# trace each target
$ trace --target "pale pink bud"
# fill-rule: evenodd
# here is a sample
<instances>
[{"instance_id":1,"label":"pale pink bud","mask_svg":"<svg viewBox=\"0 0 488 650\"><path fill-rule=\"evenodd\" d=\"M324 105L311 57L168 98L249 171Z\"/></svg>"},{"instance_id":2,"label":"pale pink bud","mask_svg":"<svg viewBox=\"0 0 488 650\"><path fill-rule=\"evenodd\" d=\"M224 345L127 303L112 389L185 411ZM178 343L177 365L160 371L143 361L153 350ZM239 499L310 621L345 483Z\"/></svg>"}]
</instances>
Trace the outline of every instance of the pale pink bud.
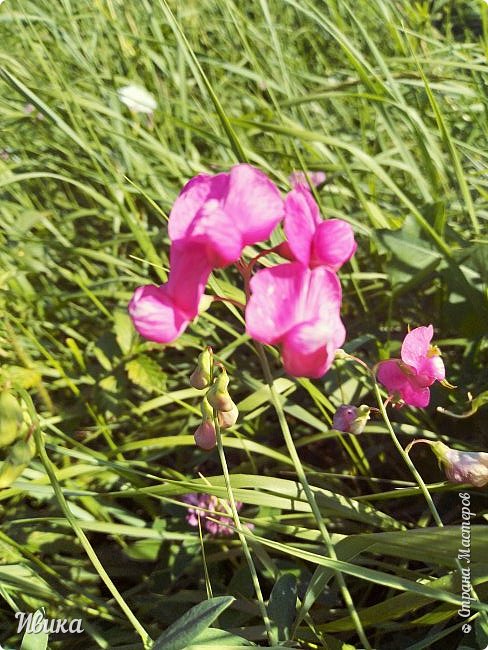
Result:
<instances>
[{"instance_id":1,"label":"pale pink bud","mask_svg":"<svg viewBox=\"0 0 488 650\"><path fill-rule=\"evenodd\" d=\"M195 442L197 446L204 450L209 451L216 446L216 432L214 424L212 420L204 420L197 429L194 434Z\"/></svg>"},{"instance_id":2,"label":"pale pink bud","mask_svg":"<svg viewBox=\"0 0 488 650\"><path fill-rule=\"evenodd\" d=\"M219 411L217 414L218 421L221 428L224 429L228 428L234 425L238 418L239 412L237 406L234 404L231 410L226 412Z\"/></svg>"},{"instance_id":3,"label":"pale pink bud","mask_svg":"<svg viewBox=\"0 0 488 650\"><path fill-rule=\"evenodd\" d=\"M488 453L484 452L465 452L452 449L440 441L432 442L428 440L423 439L412 442L406 449L407 453L412 446L420 442L429 444L443 467L448 480L454 483L469 484L475 487L482 487L488 484Z\"/></svg>"}]
</instances>

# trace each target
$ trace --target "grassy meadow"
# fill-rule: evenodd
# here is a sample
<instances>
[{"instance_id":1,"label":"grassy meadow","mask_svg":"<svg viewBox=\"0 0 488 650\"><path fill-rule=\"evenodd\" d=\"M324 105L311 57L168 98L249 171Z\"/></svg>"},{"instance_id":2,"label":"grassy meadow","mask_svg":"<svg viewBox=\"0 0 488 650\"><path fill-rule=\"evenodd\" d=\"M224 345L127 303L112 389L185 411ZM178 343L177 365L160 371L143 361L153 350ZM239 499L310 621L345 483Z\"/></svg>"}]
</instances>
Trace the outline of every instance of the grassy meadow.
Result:
<instances>
[{"instance_id":1,"label":"grassy meadow","mask_svg":"<svg viewBox=\"0 0 488 650\"><path fill-rule=\"evenodd\" d=\"M488 4L481 0L253 0L247 3L230 0L5 0L0 6L0 389L16 396L23 408L23 453L12 460L12 445L2 442L0 478L0 646L6 650L88 650L283 647L306 649L474 650L488 647L487 489L449 483L430 447L417 445L407 457L404 448L415 439L439 440L459 451L488 451L486 420L488 397L488 64ZM361 363L342 357L321 380L289 377L283 370L278 349L266 347L264 359L245 332L242 314L230 303L214 303L171 345L146 342L134 329L126 307L137 286L166 281L169 261L168 212L185 182L201 171L217 173L245 160L265 172L285 195L292 170L323 171L327 180L313 191L324 218L342 218L353 226L358 247L355 257L340 270L347 353L370 365L398 354L407 329L433 324L451 388L435 383L427 409L383 407L386 396ZM199 423L201 394L188 384L198 356L206 345L226 367L240 418L211 453L195 447L193 434ZM212 535L202 526L190 526L184 495L196 492L215 496L237 530L233 535ZM333 430L332 416L341 403L376 407L360 437ZM17 613L39 611L49 620L82 620L83 631L18 631ZM242 278L234 267L214 272L206 293L243 300ZM130 83L145 87L158 103L152 116L128 110L116 91ZM463 499L471 508L469 565L459 560ZM464 570L468 570L471 599L468 615L460 615ZM228 507L233 500L243 503L237 519Z\"/></svg>"}]
</instances>

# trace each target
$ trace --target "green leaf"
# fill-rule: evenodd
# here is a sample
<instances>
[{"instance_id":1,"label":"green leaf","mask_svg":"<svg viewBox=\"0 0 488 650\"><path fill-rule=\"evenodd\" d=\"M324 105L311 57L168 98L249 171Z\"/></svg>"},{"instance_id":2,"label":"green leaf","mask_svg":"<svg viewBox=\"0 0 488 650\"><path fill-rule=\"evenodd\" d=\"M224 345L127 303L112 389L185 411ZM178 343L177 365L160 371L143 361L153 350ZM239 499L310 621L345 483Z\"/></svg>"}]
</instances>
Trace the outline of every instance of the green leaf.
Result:
<instances>
[{"instance_id":1,"label":"green leaf","mask_svg":"<svg viewBox=\"0 0 488 650\"><path fill-rule=\"evenodd\" d=\"M153 650L185 650L191 642L197 639L199 635L211 625L222 612L234 602L235 598L231 596L222 596L209 599L193 607L167 629L154 643Z\"/></svg>"},{"instance_id":2,"label":"green leaf","mask_svg":"<svg viewBox=\"0 0 488 650\"><path fill-rule=\"evenodd\" d=\"M155 360L145 355L139 355L137 358L133 359L125 364L125 368L128 374L129 379L134 383L149 392L155 391L160 392L164 389L166 382L167 376L162 370Z\"/></svg>"},{"instance_id":3,"label":"green leaf","mask_svg":"<svg viewBox=\"0 0 488 650\"><path fill-rule=\"evenodd\" d=\"M114 315L114 330L117 342L123 354L126 355L130 352L132 345L134 334L134 328L128 313L121 311L116 311Z\"/></svg>"},{"instance_id":4,"label":"green leaf","mask_svg":"<svg viewBox=\"0 0 488 650\"><path fill-rule=\"evenodd\" d=\"M224 646L226 649L230 647L237 648L255 646L255 644L242 637L230 633L226 631L214 628L208 628L196 638L192 644L186 650L200 650L207 647Z\"/></svg>"},{"instance_id":5,"label":"green leaf","mask_svg":"<svg viewBox=\"0 0 488 650\"><path fill-rule=\"evenodd\" d=\"M43 631L34 633L28 632L27 631L24 635L20 649L21 650L45 650L47 646L49 634ZM34 621L38 612L43 612L39 609L37 613L36 611L33 616Z\"/></svg>"},{"instance_id":6,"label":"green leaf","mask_svg":"<svg viewBox=\"0 0 488 650\"><path fill-rule=\"evenodd\" d=\"M279 641L287 641L290 637L290 632L296 613L297 585L296 577L291 574L287 573L279 577L271 592L268 608L268 614L277 632Z\"/></svg>"}]
</instances>

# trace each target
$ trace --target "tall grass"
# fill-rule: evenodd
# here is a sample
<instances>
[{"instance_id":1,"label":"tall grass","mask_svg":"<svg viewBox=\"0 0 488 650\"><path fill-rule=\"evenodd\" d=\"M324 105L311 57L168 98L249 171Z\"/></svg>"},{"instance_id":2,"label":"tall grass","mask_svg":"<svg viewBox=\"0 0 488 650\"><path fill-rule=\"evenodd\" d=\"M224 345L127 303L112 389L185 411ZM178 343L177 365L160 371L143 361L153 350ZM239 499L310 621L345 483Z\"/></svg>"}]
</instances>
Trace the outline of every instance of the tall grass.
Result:
<instances>
[{"instance_id":1,"label":"tall grass","mask_svg":"<svg viewBox=\"0 0 488 650\"><path fill-rule=\"evenodd\" d=\"M199 647L280 644L302 648L484 648L488 644L486 543L486 501L482 490L471 490L471 580L477 596L469 621L458 616L461 592L458 558L461 507L457 487L445 482L429 451L413 450L412 459L427 486L428 500L391 437L404 446L415 437L438 439L466 451L486 449L487 322L488 112L487 96L488 7L481 1L394 2L235 1L7 0L0 8L0 79L1 385L25 388L32 397L39 452L19 478L0 493L2 524L0 536L0 644L7 649L21 647L14 612L45 608L47 618L82 618L85 633L50 637L51 648L141 648L192 607L212 596L234 595L200 616L222 632L200 632ZM324 216L345 218L355 229L359 252L341 274L348 351L371 364L397 353L406 328L433 322L453 389L435 388L430 409L390 411L391 427L375 416L359 439L331 431L332 414L340 403L377 403L370 377L352 362L339 361L320 382L289 378L270 349L266 374L236 310L220 303L202 315L175 344L163 347L138 338L125 309L137 285L166 280L168 265L167 214L184 181L200 171L223 171L243 159L261 168L286 192L292 169L324 170L328 180L315 194ZM209 344L231 375L231 390L242 417L224 437L221 453L229 469L227 485L218 454L196 450L192 435L199 422L199 394L187 384L198 353ZM240 537L215 538L187 525L181 494L201 491L226 500L229 491L242 503ZM129 82L145 86L159 102L153 119L127 111L116 92ZM214 274L212 291L239 298L242 287L238 274L228 269ZM457 415L473 410L471 417L457 419L436 411L437 405Z\"/></svg>"}]
</instances>

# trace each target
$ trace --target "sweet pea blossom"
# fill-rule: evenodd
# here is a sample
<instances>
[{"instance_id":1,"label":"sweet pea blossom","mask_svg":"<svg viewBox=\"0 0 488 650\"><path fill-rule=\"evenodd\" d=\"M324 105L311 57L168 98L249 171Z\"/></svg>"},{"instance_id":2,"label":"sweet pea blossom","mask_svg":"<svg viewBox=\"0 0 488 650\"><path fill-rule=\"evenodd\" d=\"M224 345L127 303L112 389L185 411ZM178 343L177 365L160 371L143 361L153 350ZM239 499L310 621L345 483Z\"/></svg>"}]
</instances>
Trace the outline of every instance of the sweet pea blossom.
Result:
<instances>
[{"instance_id":1,"label":"sweet pea blossom","mask_svg":"<svg viewBox=\"0 0 488 650\"><path fill-rule=\"evenodd\" d=\"M362 433L370 416L370 407L366 405L362 405L358 407L348 404L340 405L333 416L332 428L338 431L358 435Z\"/></svg>"},{"instance_id":2,"label":"sweet pea blossom","mask_svg":"<svg viewBox=\"0 0 488 650\"><path fill-rule=\"evenodd\" d=\"M412 406L422 408L428 405L430 400L430 386L437 380L442 382L445 378L445 368L438 348L430 344L433 336L433 325L417 327L407 334L403 342L401 350L401 359L392 359L380 362L377 371L377 378L394 397L396 401L400 400Z\"/></svg>"},{"instance_id":3,"label":"sweet pea blossom","mask_svg":"<svg viewBox=\"0 0 488 650\"><path fill-rule=\"evenodd\" d=\"M290 259L299 261L303 264L312 268L319 266L325 266L335 272L352 257L357 247L354 237L354 232L348 223L339 219L321 220L319 209L310 191L305 186L299 185L288 194L285 200L285 210L284 229L287 241L279 250L282 255Z\"/></svg>"},{"instance_id":4,"label":"sweet pea blossom","mask_svg":"<svg viewBox=\"0 0 488 650\"><path fill-rule=\"evenodd\" d=\"M200 174L189 181L178 196L171 210L168 229L171 241L182 240L200 245L201 253L213 268L223 267L238 260L245 246L266 240L283 217L283 200L277 188L264 173L248 164L239 164L231 168L230 172L214 175Z\"/></svg>"},{"instance_id":5,"label":"sweet pea blossom","mask_svg":"<svg viewBox=\"0 0 488 650\"><path fill-rule=\"evenodd\" d=\"M251 296L246 309L246 331L254 339L264 343L281 345L284 366L286 371L292 376L320 377L328 370L333 361L336 349L340 347L345 339L345 329L340 319L341 289L337 276L323 267L318 267L312 270L297 262L279 265L259 271L250 281Z\"/></svg>"},{"instance_id":6,"label":"sweet pea blossom","mask_svg":"<svg viewBox=\"0 0 488 650\"><path fill-rule=\"evenodd\" d=\"M188 325L198 314L198 309L211 269L207 260L195 245L188 245L184 242L177 242L170 249L170 274L167 282L161 286L147 285L137 288L129 304L129 313L138 332L147 339L161 343L168 343L177 339Z\"/></svg>"}]
</instances>

